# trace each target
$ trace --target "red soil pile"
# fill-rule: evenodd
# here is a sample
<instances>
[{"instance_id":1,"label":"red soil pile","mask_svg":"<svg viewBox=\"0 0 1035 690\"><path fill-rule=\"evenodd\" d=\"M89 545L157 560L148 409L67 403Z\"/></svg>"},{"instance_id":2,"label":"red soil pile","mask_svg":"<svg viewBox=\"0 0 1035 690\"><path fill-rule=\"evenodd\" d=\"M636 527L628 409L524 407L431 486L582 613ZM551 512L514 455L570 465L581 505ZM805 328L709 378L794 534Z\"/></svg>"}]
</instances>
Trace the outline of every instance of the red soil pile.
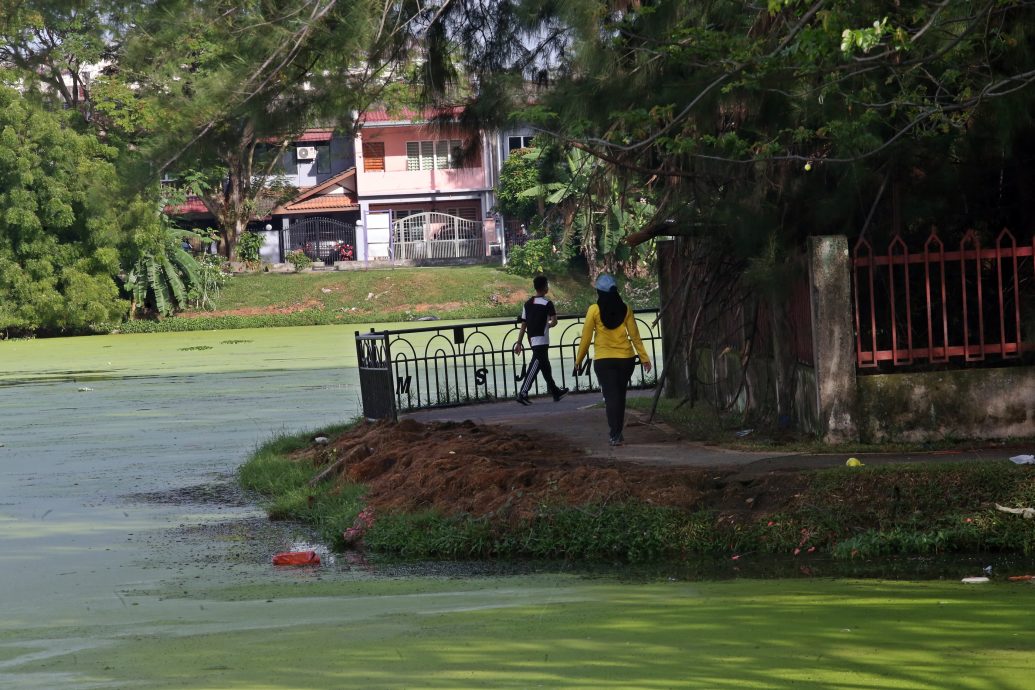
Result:
<instances>
[{"instance_id":1,"label":"red soil pile","mask_svg":"<svg viewBox=\"0 0 1035 690\"><path fill-rule=\"evenodd\" d=\"M556 435L545 433L530 434L505 427L446 422L424 424L411 420L362 424L350 432L296 453L293 459L314 463L314 475L325 472L324 481L364 483L369 489L365 501L375 512L435 510L445 514L463 513L517 520L534 514L540 505L577 505L620 502L631 499L687 510L711 507L737 511L758 509L758 496L769 493L771 479L763 477L750 482L726 481L732 470L659 467L591 458Z\"/></svg>"}]
</instances>

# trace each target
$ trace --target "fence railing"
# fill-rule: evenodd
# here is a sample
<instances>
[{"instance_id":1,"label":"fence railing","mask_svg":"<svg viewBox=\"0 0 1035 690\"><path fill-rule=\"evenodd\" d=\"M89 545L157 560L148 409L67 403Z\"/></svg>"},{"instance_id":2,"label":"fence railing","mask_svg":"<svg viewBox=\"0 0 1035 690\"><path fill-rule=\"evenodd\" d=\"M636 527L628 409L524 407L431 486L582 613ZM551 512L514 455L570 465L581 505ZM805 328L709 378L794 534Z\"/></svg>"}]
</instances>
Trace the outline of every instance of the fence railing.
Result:
<instances>
[{"instance_id":1,"label":"fence railing","mask_svg":"<svg viewBox=\"0 0 1035 690\"><path fill-rule=\"evenodd\" d=\"M364 415L370 419L394 418L400 413L431 407L443 407L515 398L525 378L532 352L526 347L520 355L512 352L520 329L516 320L499 320L398 330L355 333ZM576 377L572 375L583 326L583 316L560 316L558 325L551 330L550 359L556 384L577 391L599 390L589 357ZM639 333L655 367L649 375L638 366L632 380L633 387L651 387L656 383L662 361L660 324L657 320L657 310L637 310L635 314ZM535 395L546 389L538 374L531 392Z\"/></svg>"},{"instance_id":2,"label":"fence railing","mask_svg":"<svg viewBox=\"0 0 1035 690\"><path fill-rule=\"evenodd\" d=\"M982 248L979 236L972 230L966 232L955 249L948 250L933 230L920 251L912 253L898 234L889 243L886 254L875 256L872 245L861 237L854 247L853 276L857 367L906 366L922 362L937 363L982 361L989 357L1011 359L1035 348L1035 343L1026 342L1021 305L1032 305L1035 288L1035 244L1019 244L1011 233L1005 229L996 236L993 247Z\"/></svg>"}]
</instances>

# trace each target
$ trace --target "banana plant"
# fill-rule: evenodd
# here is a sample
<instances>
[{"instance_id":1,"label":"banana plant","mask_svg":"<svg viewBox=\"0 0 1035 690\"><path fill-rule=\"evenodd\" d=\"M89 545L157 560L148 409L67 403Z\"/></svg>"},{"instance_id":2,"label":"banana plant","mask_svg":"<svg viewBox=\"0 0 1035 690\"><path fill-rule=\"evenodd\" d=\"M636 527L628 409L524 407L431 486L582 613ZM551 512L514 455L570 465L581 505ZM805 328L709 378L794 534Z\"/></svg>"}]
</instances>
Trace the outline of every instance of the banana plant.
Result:
<instances>
[{"instance_id":1,"label":"banana plant","mask_svg":"<svg viewBox=\"0 0 1035 690\"><path fill-rule=\"evenodd\" d=\"M124 284L131 297L130 318L134 317L139 310L150 307L160 316L166 316L190 306L192 298L201 308L214 306L211 298L213 291L205 274L205 269L184 246L190 240L211 241L211 238L194 231L167 226L162 228L162 236L156 241L148 242L148 248L142 250L132 267L125 276Z\"/></svg>"}]
</instances>

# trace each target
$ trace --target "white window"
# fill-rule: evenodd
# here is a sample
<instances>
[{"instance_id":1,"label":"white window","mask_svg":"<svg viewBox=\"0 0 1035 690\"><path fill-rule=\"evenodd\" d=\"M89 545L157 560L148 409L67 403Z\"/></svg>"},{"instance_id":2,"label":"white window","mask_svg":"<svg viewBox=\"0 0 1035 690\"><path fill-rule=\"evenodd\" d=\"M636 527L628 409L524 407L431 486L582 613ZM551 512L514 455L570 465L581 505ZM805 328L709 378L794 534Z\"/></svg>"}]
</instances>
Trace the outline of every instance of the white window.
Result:
<instances>
[{"instance_id":1,"label":"white window","mask_svg":"<svg viewBox=\"0 0 1035 690\"><path fill-rule=\"evenodd\" d=\"M525 136L510 136L508 139L508 153L512 152L519 149L531 147L534 137L530 134Z\"/></svg>"},{"instance_id":2,"label":"white window","mask_svg":"<svg viewBox=\"0 0 1035 690\"><path fill-rule=\"evenodd\" d=\"M425 140L423 141L411 141L406 143L407 159L406 169L410 171L456 168L460 167L460 160L457 153L463 143L459 140Z\"/></svg>"}]
</instances>

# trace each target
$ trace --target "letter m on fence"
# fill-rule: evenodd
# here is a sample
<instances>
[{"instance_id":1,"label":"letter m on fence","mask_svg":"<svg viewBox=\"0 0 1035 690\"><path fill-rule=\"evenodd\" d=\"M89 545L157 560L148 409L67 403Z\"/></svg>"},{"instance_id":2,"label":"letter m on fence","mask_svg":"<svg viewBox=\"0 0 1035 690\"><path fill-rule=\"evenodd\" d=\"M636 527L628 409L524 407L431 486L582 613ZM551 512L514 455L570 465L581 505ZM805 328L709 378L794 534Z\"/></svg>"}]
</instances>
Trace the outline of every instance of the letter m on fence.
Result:
<instances>
[{"instance_id":1,"label":"letter m on fence","mask_svg":"<svg viewBox=\"0 0 1035 690\"><path fill-rule=\"evenodd\" d=\"M397 381L396 394L409 394L412 378L411 376L407 375L405 378L401 376L397 376Z\"/></svg>"},{"instance_id":2,"label":"letter m on fence","mask_svg":"<svg viewBox=\"0 0 1035 690\"><path fill-rule=\"evenodd\" d=\"M588 373L590 368L592 364L592 358L587 357L581 366L577 369L577 375L584 375Z\"/></svg>"}]
</instances>

